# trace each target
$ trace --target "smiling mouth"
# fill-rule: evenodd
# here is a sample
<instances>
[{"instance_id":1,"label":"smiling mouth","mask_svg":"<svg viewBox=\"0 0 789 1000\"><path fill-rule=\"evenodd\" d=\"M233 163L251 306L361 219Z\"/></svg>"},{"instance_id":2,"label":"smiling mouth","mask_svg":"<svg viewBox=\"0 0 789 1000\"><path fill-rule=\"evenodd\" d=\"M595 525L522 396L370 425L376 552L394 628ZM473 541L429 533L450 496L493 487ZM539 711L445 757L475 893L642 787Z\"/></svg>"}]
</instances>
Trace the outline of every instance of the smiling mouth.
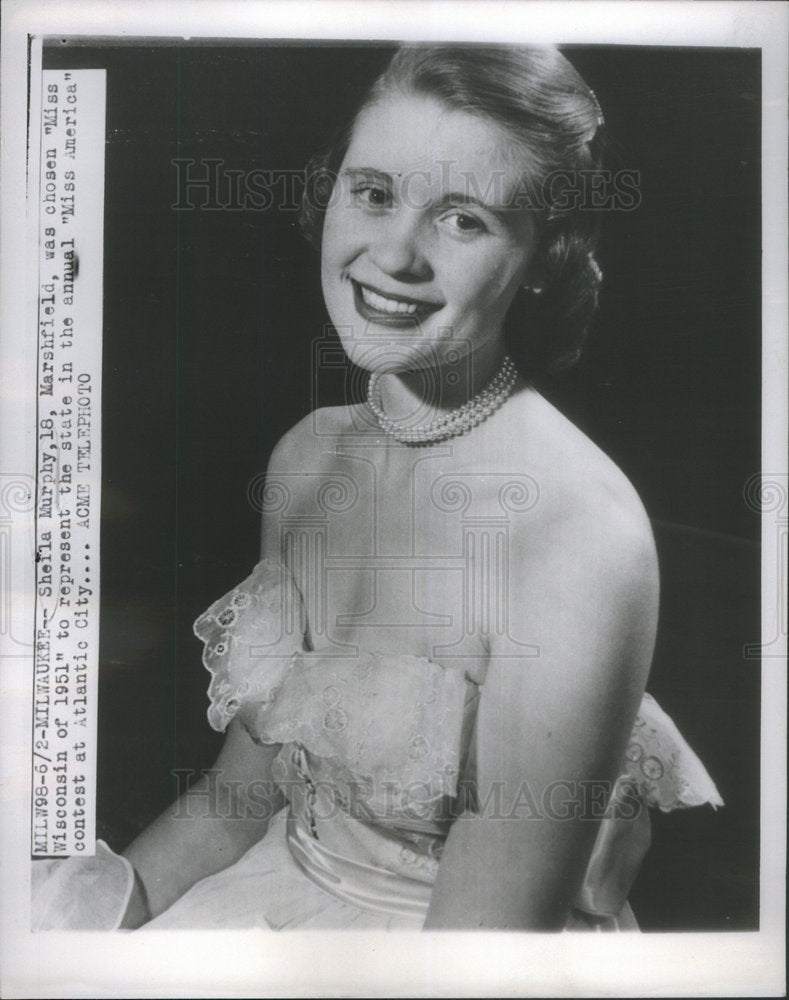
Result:
<instances>
[{"instance_id":1,"label":"smiling mouth","mask_svg":"<svg viewBox=\"0 0 789 1000\"><path fill-rule=\"evenodd\" d=\"M438 304L406 298L389 296L351 279L357 310L365 319L389 325L400 325L411 326L420 322L442 307Z\"/></svg>"}]
</instances>

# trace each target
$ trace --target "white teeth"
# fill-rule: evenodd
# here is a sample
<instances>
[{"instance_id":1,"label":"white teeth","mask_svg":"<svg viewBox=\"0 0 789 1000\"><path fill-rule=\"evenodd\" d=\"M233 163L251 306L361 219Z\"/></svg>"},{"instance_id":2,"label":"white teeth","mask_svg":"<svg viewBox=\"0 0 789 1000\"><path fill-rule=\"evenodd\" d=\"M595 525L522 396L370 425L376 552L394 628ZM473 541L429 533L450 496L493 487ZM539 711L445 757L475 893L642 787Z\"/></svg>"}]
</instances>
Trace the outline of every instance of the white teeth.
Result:
<instances>
[{"instance_id":1,"label":"white teeth","mask_svg":"<svg viewBox=\"0 0 789 1000\"><path fill-rule=\"evenodd\" d=\"M393 314L413 315L417 310L417 304L413 303L407 303L387 298L376 293L363 286L360 286L362 297L366 304L378 311Z\"/></svg>"}]
</instances>

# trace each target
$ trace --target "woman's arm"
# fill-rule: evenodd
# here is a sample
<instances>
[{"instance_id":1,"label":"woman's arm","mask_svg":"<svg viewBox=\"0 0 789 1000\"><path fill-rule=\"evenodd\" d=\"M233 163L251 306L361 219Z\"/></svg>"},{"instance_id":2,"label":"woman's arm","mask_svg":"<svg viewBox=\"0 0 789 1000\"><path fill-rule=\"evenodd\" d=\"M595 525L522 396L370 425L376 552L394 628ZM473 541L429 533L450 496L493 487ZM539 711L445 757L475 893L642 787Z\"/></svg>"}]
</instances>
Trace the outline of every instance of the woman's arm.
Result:
<instances>
[{"instance_id":1,"label":"woman's arm","mask_svg":"<svg viewBox=\"0 0 789 1000\"><path fill-rule=\"evenodd\" d=\"M284 804L284 795L270 779L270 766L280 747L256 745L239 722L234 720L229 727L224 745L212 770L204 775L134 841L124 853L136 871L135 888L122 925L127 928L139 927L166 909L199 880L231 865L265 834L269 820Z\"/></svg>"},{"instance_id":2,"label":"woman's arm","mask_svg":"<svg viewBox=\"0 0 789 1000\"><path fill-rule=\"evenodd\" d=\"M537 657L519 660L495 654L503 649L495 643L480 702L476 738L477 788L480 815L463 814L452 826L442 858L426 924L426 928L561 929L580 886L599 825L588 809L590 782L604 782L610 791L642 696L651 659L656 626L658 587L653 539L645 518L632 517L629 524L610 516L602 519L571 518L537 533L519 547L510 586L520 618L519 637L539 646Z\"/></svg>"},{"instance_id":3,"label":"woman's arm","mask_svg":"<svg viewBox=\"0 0 789 1000\"><path fill-rule=\"evenodd\" d=\"M265 834L270 817L284 805L286 799L270 778L270 766L279 750L279 745L263 746L254 743L237 717L229 726L223 748L214 766L139 836L124 853L133 866L137 875L135 888L123 923L123 927L138 927L165 910L199 880L231 865ZM311 417L306 417L283 437L273 451L267 471L267 485L282 488L287 496L293 471L302 472L312 467L314 446ZM263 516L261 558L277 562L282 559L280 522L277 516L266 512Z\"/></svg>"}]
</instances>

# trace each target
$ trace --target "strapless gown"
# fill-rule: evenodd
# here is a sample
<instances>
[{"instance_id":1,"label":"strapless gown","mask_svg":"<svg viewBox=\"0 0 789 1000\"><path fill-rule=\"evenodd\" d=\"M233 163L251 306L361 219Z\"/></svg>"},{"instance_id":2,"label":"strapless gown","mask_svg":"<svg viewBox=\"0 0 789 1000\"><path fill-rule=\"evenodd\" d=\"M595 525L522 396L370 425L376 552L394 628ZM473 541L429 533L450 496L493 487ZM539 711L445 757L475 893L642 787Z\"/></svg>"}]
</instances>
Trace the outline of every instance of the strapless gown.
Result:
<instances>
[{"instance_id":1,"label":"strapless gown","mask_svg":"<svg viewBox=\"0 0 789 1000\"><path fill-rule=\"evenodd\" d=\"M421 657L372 651L332 658L307 650L301 596L285 566L265 559L256 565L251 575L202 614L193 628L205 645L203 661L210 673L208 722L221 732L237 714L255 742L281 745L271 774L284 791L288 805L271 819L265 836L232 866L199 882L144 929L175 928L421 929L425 918L444 843L452 822L464 822L466 813L492 806L478 802L474 785L474 722L481 689L461 673ZM638 929L626 899L650 841L649 808L668 810L706 804L723 805L711 777L668 717L649 694L645 694L612 793L601 802L599 785L581 807L602 818L580 891L567 919L567 929ZM131 868L102 844L99 851L115 874L107 883L118 904L100 907L104 928L118 927L130 888ZM550 820L544 809L578 807L578 793L571 802L532 795L526 781L521 794L498 806L525 820ZM39 893L43 927L58 924L57 903L45 905L46 890ZM59 900L70 899L66 867L61 868ZM80 881L77 866L72 867L72 887Z\"/></svg>"}]
</instances>

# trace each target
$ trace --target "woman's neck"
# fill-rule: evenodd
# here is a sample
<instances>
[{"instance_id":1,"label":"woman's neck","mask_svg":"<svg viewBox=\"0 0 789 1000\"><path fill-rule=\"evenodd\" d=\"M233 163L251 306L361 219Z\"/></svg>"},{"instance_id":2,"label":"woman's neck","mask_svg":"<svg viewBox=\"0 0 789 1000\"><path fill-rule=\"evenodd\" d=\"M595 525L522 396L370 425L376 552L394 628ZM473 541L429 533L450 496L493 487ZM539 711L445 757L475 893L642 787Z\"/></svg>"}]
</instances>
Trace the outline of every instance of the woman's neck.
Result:
<instances>
[{"instance_id":1,"label":"woman's neck","mask_svg":"<svg viewBox=\"0 0 789 1000\"><path fill-rule=\"evenodd\" d=\"M407 426L411 424L429 424L449 412L461 406L483 389L500 369L505 353L501 338L496 338L472 353L462 357L454 363L445 362L439 366L381 376L379 384L383 409L388 417Z\"/></svg>"}]
</instances>

